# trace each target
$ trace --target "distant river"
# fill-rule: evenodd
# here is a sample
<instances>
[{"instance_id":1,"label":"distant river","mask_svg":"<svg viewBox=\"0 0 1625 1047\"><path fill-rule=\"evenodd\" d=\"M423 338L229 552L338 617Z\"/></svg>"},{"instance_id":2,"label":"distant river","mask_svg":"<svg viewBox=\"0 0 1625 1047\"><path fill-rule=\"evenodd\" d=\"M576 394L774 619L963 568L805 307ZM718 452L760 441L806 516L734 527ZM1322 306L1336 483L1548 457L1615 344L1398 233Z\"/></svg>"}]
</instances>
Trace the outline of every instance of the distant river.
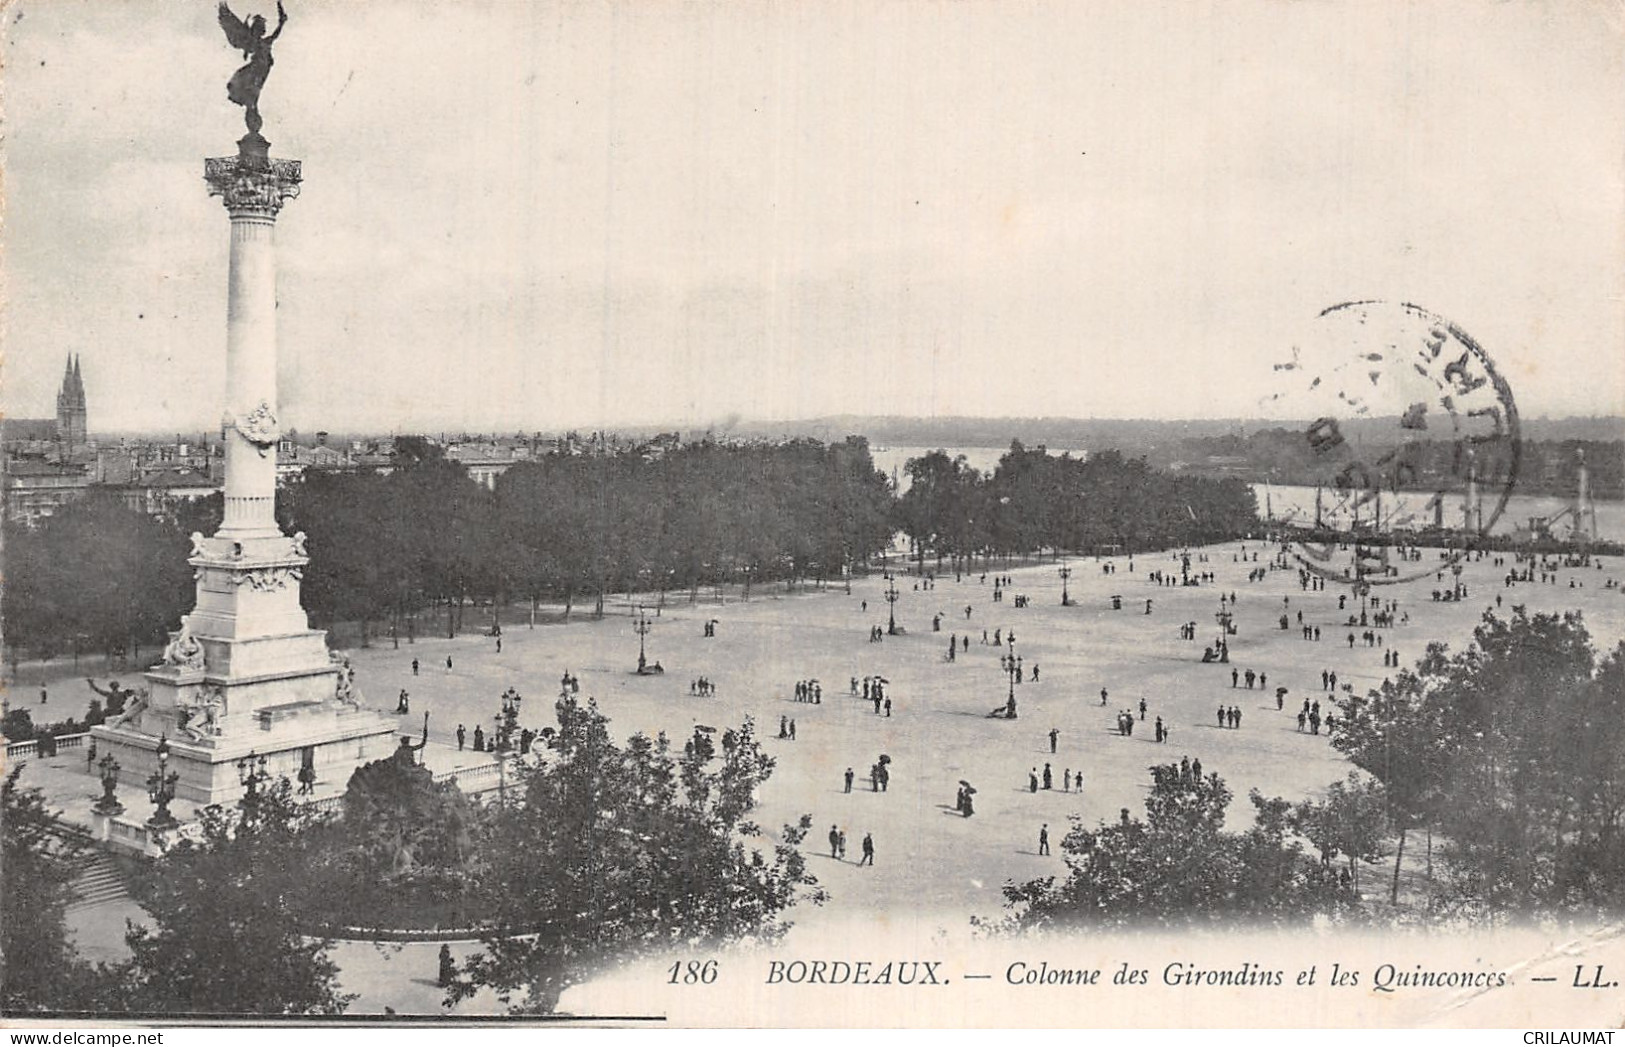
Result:
<instances>
[{"instance_id":1,"label":"distant river","mask_svg":"<svg viewBox=\"0 0 1625 1047\"><path fill-rule=\"evenodd\" d=\"M1291 511L1310 522L1314 519L1315 488L1308 487L1253 484L1260 516L1271 508L1278 519ZM1509 498L1505 509L1490 529L1493 534L1510 534L1516 527L1527 526L1531 517L1551 517L1568 507L1568 499L1551 496L1530 496L1514 494ZM1599 539L1615 541L1625 540L1625 502L1597 500L1595 506ZM1385 495L1383 502L1384 519L1390 511L1414 513L1419 523L1432 523L1433 513L1425 509L1432 496L1425 492L1408 492L1397 496ZM1463 496L1458 493L1444 497L1443 523L1448 527L1460 527L1463 522ZM1566 537L1571 527L1566 518L1553 529L1557 537ZM1495 504L1489 492L1484 493L1484 509L1487 515ZM1323 496L1323 506L1331 506L1330 493Z\"/></svg>"},{"instance_id":2,"label":"distant river","mask_svg":"<svg viewBox=\"0 0 1625 1047\"><path fill-rule=\"evenodd\" d=\"M1525 526L1531 517L1550 517L1567 507L1567 499L1550 496L1528 496L1514 494L1491 530L1497 534L1510 533L1515 526ZM1269 506L1278 518L1292 511L1312 521L1314 512L1314 487L1254 484L1260 516L1265 515L1267 491ZM908 459L922 456L934 448L882 446L871 445L871 452L877 468L891 476L895 467L900 492L908 488L908 479L904 466ZM1625 542L1625 502L1597 500L1595 504L1599 538ZM1004 447L945 448L951 456L964 455L969 466L987 474L995 469L1001 456L1009 449ZM1385 496L1384 514L1392 510L1413 512L1419 520L1431 521L1431 514L1422 511L1432 495L1418 492L1398 495L1398 508ZM1462 521L1462 500L1460 494L1445 497L1445 526L1459 526ZM1087 457L1087 452L1080 449L1048 448L1052 454L1070 453L1077 458ZM1568 533L1567 520L1558 525L1556 533L1560 538ZM1494 506L1486 493L1486 512Z\"/></svg>"}]
</instances>

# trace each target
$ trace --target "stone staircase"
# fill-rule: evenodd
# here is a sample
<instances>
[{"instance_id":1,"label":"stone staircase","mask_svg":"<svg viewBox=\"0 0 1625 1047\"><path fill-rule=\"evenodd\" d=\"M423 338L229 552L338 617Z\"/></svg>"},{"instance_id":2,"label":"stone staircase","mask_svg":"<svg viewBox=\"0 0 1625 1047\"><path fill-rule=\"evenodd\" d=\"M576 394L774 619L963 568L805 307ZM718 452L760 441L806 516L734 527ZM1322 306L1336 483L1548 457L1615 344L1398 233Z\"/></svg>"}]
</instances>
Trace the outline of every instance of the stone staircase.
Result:
<instances>
[{"instance_id":1,"label":"stone staircase","mask_svg":"<svg viewBox=\"0 0 1625 1047\"><path fill-rule=\"evenodd\" d=\"M66 908L70 912L128 898L128 891L123 871L115 858L101 848L88 848L78 859L79 871L71 886L72 898Z\"/></svg>"}]
</instances>

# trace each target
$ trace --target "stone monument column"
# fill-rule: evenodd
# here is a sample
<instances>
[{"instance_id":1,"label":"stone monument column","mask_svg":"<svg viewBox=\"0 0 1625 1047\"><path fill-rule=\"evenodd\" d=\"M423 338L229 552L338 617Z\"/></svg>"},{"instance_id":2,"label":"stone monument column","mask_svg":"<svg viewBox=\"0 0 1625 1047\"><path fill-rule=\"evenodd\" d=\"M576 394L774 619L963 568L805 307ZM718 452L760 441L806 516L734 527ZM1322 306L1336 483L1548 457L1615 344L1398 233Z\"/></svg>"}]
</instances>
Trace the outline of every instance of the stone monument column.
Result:
<instances>
[{"instance_id":1,"label":"stone monument column","mask_svg":"<svg viewBox=\"0 0 1625 1047\"><path fill-rule=\"evenodd\" d=\"M205 160L205 178L210 194L221 197L231 221L227 313L227 377L224 415L226 447L223 523L214 537L199 542L190 560L196 570L199 602L188 626L208 652L210 669L231 677L323 665L326 654L306 641L300 657L291 659L289 638L309 631L299 596L299 583L308 560L300 540L283 535L275 519L277 446L280 435L277 413L277 310L275 221L284 204L298 195L301 181L300 161L269 158L266 140L252 132L239 141L239 155ZM228 647L259 640L253 647Z\"/></svg>"},{"instance_id":2,"label":"stone monument column","mask_svg":"<svg viewBox=\"0 0 1625 1047\"><path fill-rule=\"evenodd\" d=\"M222 524L212 538L194 533L188 563L193 567L197 602L166 646L162 663L144 673L146 685L121 717L92 729L93 735L119 763L123 781L141 783L163 753L177 777L177 798L199 804L219 803L241 794L238 762L251 759L275 776L313 772L316 782L342 782L355 765L390 754L394 722L364 708L349 662L328 653L325 633L311 628L300 599L300 583L308 561L303 534L283 535L275 518L278 443L276 246L275 222L284 204L300 194L301 162L270 157L258 108L259 92L272 66L270 50L287 19L279 4L277 28L268 34L262 16L241 22L222 2L218 16L229 43L249 60L226 85L229 100L245 107L247 130L235 156L205 159L204 175L210 194L221 197L230 220L225 411L225 498Z\"/></svg>"},{"instance_id":3,"label":"stone monument column","mask_svg":"<svg viewBox=\"0 0 1625 1047\"><path fill-rule=\"evenodd\" d=\"M265 141L253 133L242 140L239 156L206 160L205 177L211 194L222 197L231 222L227 315L227 365L225 512L218 538L280 538L274 515L277 440L280 435L277 418L277 321L275 221L284 203L298 196L301 179L301 162L268 158Z\"/></svg>"}]
</instances>

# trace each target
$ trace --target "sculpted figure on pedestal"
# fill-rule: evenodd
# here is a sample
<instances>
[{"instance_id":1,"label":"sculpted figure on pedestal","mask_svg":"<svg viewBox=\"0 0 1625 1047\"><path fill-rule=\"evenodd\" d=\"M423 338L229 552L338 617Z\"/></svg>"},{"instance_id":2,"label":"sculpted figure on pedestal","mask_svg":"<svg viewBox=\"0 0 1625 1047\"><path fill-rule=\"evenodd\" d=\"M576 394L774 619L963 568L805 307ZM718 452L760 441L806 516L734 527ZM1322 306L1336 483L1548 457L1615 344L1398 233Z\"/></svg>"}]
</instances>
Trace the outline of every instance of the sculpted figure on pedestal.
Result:
<instances>
[{"instance_id":1,"label":"sculpted figure on pedestal","mask_svg":"<svg viewBox=\"0 0 1625 1047\"><path fill-rule=\"evenodd\" d=\"M220 721L224 705L224 693L218 685L206 685L199 693L197 703L183 708L187 718L179 724L180 729L198 741L217 736L221 733Z\"/></svg>"},{"instance_id":2,"label":"sculpted figure on pedestal","mask_svg":"<svg viewBox=\"0 0 1625 1047\"><path fill-rule=\"evenodd\" d=\"M133 698L128 699L124 711L120 714L107 720L106 727L121 727L128 723L139 720L141 714L147 707L150 697L150 691L145 687L133 689Z\"/></svg>"},{"instance_id":3,"label":"sculpted figure on pedestal","mask_svg":"<svg viewBox=\"0 0 1625 1047\"><path fill-rule=\"evenodd\" d=\"M359 708L361 700L361 696L355 684L355 671L348 659L337 652L330 652L330 660L339 667L335 683L335 698L341 703Z\"/></svg>"},{"instance_id":4,"label":"sculpted figure on pedestal","mask_svg":"<svg viewBox=\"0 0 1625 1047\"><path fill-rule=\"evenodd\" d=\"M202 670L205 666L203 647L190 632L189 616L182 616L180 628L164 651L163 658L164 664L187 669Z\"/></svg>"}]
</instances>

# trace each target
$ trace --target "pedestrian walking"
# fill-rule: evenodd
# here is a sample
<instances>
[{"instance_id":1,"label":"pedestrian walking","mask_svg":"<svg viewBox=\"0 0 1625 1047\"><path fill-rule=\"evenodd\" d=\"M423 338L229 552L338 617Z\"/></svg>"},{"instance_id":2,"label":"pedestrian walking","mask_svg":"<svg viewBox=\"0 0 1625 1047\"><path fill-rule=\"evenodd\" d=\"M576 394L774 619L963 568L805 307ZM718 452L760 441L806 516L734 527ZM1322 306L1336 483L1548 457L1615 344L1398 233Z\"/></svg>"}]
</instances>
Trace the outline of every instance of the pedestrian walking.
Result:
<instances>
[{"instance_id":1,"label":"pedestrian walking","mask_svg":"<svg viewBox=\"0 0 1625 1047\"><path fill-rule=\"evenodd\" d=\"M466 729L464 725L459 723L456 730L456 737L458 750L461 751L465 748L466 733Z\"/></svg>"},{"instance_id":2,"label":"pedestrian walking","mask_svg":"<svg viewBox=\"0 0 1625 1047\"><path fill-rule=\"evenodd\" d=\"M866 832L862 842L862 858L859 864L873 866L875 850L871 833Z\"/></svg>"},{"instance_id":3,"label":"pedestrian walking","mask_svg":"<svg viewBox=\"0 0 1625 1047\"><path fill-rule=\"evenodd\" d=\"M456 965L454 961L448 944L442 944L438 954L437 985L442 988L450 986L456 975Z\"/></svg>"},{"instance_id":4,"label":"pedestrian walking","mask_svg":"<svg viewBox=\"0 0 1625 1047\"><path fill-rule=\"evenodd\" d=\"M1050 850L1049 837L1047 823L1041 826L1039 837L1039 856L1050 856Z\"/></svg>"},{"instance_id":5,"label":"pedestrian walking","mask_svg":"<svg viewBox=\"0 0 1625 1047\"><path fill-rule=\"evenodd\" d=\"M1048 734L1050 750L1052 754L1056 754L1059 734L1058 729L1052 727Z\"/></svg>"},{"instance_id":6,"label":"pedestrian walking","mask_svg":"<svg viewBox=\"0 0 1625 1047\"><path fill-rule=\"evenodd\" d=\"M852 792L852 787L854 779L854 770L849 766L844 773L844 792L848 794Z\"/></svg>"}]
</instances>

